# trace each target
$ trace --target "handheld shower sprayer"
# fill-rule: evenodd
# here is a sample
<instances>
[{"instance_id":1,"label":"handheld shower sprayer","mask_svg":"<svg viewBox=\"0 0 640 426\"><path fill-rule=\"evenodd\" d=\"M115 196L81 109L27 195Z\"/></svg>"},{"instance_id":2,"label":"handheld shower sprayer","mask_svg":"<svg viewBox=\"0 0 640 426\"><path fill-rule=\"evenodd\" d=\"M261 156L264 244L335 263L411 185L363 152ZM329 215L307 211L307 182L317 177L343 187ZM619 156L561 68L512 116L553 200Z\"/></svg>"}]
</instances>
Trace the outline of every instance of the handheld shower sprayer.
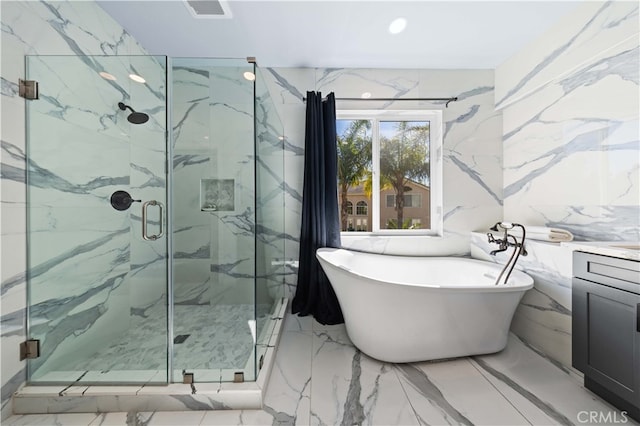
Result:
<instances>
[{"instance_id":1,"label":"handheld shower sprayer","mask_svg":"<svg viewBox=\"0 0 640 426\"><path fill-rule=\"evenodd\" d=\"M497 222L494 226L490 228L490 230L495 231L499 231L499 227L505 230L512 229L517 226L522 228L522 225L516 223L506 222Z\"/></svg>"}]
</instances>

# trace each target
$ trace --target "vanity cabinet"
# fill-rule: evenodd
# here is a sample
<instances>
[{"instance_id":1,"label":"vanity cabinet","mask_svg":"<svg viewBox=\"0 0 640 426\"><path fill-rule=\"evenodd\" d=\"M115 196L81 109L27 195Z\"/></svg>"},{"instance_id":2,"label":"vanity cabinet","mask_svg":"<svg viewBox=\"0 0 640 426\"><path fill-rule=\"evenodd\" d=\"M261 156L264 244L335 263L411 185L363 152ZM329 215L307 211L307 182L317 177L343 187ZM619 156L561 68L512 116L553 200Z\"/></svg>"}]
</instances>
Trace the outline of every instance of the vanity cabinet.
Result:
<instances>
[{"instance_id":1,"label":"vanity cabinet","mask_svg":"<svg viewBox=\"0 0 640 426\"><path fill-rule=\"evenodd\" d=\"M635 419L640 419L640 262L595 254L576 251L573 258L572 301L572 365L584 374L584 383L586 387Z\"/></svg>"}]
</instances>

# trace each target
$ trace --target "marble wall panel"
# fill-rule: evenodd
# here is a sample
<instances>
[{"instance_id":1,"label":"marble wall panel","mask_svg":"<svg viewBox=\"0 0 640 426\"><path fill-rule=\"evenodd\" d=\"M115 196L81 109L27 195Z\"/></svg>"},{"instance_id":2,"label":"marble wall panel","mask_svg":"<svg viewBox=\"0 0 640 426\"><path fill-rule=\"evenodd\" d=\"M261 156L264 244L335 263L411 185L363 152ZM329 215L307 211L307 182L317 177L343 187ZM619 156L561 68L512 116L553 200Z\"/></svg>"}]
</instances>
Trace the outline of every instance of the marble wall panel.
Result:
<instances>
[{"instance_id":1,"label":"marble wall panel","mask_svg":"<svg viewBox=\"0 0 640 426\"><path fill-rule=\"evenodd\" d=\"M594 1L585 3L562 19L549 30L496 68L496 106L501 108L538 89L558 77L575 72L575 68L583 66L585 62L589 62L593 56L629 38L637 39L638 27L638 6L635 2L617 1Z\"/></svg>"},{"instance_id":2,"label":"marble wall panel","mask_svg":"<svg viewBox=\"0 0 640 426\"><path fill-rule=\"evenodd\" d=\"M620 1L584 3L553 28L496 69L496 101L503 114L504 164L504 218L509 221L532 225L562 228L572 232L578 241L640 240L640 112L639 71L640 65L638 4ZM511 329L521 338L566 368L571 365L571 252L566 248L549 243L531 242L527 246L531 255L519 262L523 269L535 279L535 288L525 295L515 315Z\"/></svg>"},{"instance_id":3,"label":"marble wall panel","mask_svg":"<svg viewBox=\"0 0 640 426\"><path fill-rule=\"evenodd\" d=\"M509 97L503 109L504 137L504 215L506 219L536 225L562 227L572 231L578 240L637 240L640 236L640 116L639 71L640 63L638 5L626 2L596 2L583 5L546 34L496 70L496 86ZM512 81L513 76L522 76L521 84ZM531 60L545 55L535 64ZM572 27L575 33L567 32Z\"/></svg>"},{"instance_id":4,"label":"marble wall panel","mask_svg":"<svg viewBox=\"0 0 640 426\"><path fill-rule=\"evenodd\" d=\"M439 238L428 237L393 239L377 237L369 238L343 237L343 245L360 250L397 254L464 255L469 253L469 231L484 228L502 216L502 116L494 110L493 70L442 70L270 68L268 87L274 98L285 128L285 229L287 258L296 261L298 255L303 181L305 104L300 100L310 90L318 90L325 94L333 91L337 97L359 97L366 91L374 97L440 97L457 96L459 100L445 108L443 102L413 102L337 101L337 109L439 109L443 110L444 208L444 236ZM284 279L290 292L294 292L296 270L293 266Z\"/></svg>"}]
</instances>

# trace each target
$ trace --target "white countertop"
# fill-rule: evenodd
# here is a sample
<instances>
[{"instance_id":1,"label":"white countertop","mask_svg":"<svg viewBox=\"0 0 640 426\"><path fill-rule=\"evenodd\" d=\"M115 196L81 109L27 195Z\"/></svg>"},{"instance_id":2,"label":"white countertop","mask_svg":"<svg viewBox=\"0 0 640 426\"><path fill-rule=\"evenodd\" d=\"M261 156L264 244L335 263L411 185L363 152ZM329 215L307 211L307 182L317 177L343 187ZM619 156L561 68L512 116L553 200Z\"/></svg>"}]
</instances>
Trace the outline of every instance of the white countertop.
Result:
<instances>
[{"instance_id":1,"label":"white countertop","mask_svg":"<svg viewBox=\"0 0 640 426\"><path fill-rule=\"evenodd\" d=\"M573 241L571 242L562 242L561 245L575 251L580 251L620 258L640 261L640 241L599 241L595 242L579 241Z\"/></svg>"}]
</instances>

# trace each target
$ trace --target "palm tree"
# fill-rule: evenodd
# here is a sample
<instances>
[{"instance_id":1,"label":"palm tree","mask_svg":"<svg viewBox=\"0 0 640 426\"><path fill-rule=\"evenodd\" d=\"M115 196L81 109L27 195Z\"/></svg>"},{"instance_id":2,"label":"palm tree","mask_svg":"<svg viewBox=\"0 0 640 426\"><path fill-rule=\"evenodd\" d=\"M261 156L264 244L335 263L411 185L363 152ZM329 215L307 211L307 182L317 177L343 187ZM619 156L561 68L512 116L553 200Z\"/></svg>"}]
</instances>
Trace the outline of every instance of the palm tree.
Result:
<instances>
[{"instance_id":1,"label":"palm tree","mask_svg":"<svg viewBox=\"0 0 640 426\"><path fill-rule=\"evenodd\" d=\"M338 172L339 187L341 198L341 230L347 231L347 220L348 216L347 209L347 192L350 187L359 185L361 181L370 169L371 159L371 134L370 136L371 122L368 120L353 120L343 134L337 136Z\"/></svg>"},{"instance_id":2,"label":"palm tree","mask_svg":"<svg viewBox=\"0 0 640 426\"><path fill-rule=\"evenodd\" d=\"M419 181L429 177L429 154L426 142L429 136L429 127L427 123L413 123L405 121L396 122L396 132L392 138L381 137L380 158L380 167L381 177L389 181L396 194L396 201L395 206L397 214L396 224L404 224L403 212L404 208L404 193L412 188L406 186L408 180Z\"/></svg>"}]
</instances>

